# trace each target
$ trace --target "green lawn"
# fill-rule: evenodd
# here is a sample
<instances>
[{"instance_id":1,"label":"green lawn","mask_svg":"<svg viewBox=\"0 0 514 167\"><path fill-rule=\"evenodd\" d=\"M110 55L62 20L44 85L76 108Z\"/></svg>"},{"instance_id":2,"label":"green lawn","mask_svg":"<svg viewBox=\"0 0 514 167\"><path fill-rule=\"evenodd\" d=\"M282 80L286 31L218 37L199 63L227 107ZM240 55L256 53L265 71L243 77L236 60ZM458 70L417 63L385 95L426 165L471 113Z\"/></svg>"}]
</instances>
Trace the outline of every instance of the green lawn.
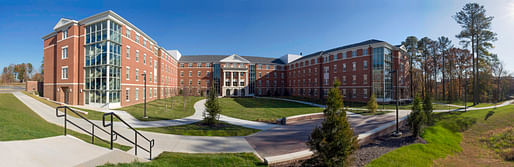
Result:
<instances>
[{"instance_id":1,"label":"green lawn","mask_svg":"<svg viewBox=\"0 0 514 167\"><path fill-rule=\"evenodd\" d=\"M82 114L84 113L78 112L83 116L91 120L102 120L102 117L104 113L102 112L87 109L77 108L80 110L87 112L87 114ZM43 98L32 94L25 91L23 91L23 93L45 104L55 109L57 107L62 105L47 100ZM79 117L74 113L70 111L68 111L67 114L74 117ZM76 109L78 109L74 107L72 107L70 108ZM60 109L60 111L65 111L61 109Z\"/></svg>"},{"instance_id":2,"label":"green lawn","mask_svg":"<svg viewBox=\"0 0 514 167\"><path fill-rule=\"evenodd\" d=\"M0 94L0 141L24 140L49 137L63 135L64 131L63 127L50 123L40 117L24 104L11 94ZM87 142L91 142L91 136L70 130L67 133ZM109 143L101 141L97 138L95 141L95 145L109 148ZM114 147L124 150L128 150L132 147L115 144Z\"/></svg>"},{"instance_id":3,"label":"green lawn","mask_svg":"<svg viewBox=\"0 0 514 167\"><path fill-rule=\"evenodd\" d=\"M260 162L256 156L251 153L224 153L208 154L204 153L200 154L178 153L167 152L163 152L156 158L150 162L143 163L139 162L120 164L112 165L114 164L107 164L103 167L117 166L124 167L137 167L141 166L158 167L194 167L199 166L220 167L239 166L243 167L266 166L264 163Z\"/></svg>"},{"instance_id":4,"label":"green lawn","mask_svg":"<svg viewBox=\"0 0 514 167\"><path fill-rule=\"evenodd\" d=\"M352 103L348 102L344 104L347 107L354 108L367 109L367 107L365 103ZM446 110L451 109L449 110L457 109L459 108L440 104L433 104L433 109L436 110ZM396 109L396 105L394 104L383 104L385 105L379 104L378 107L378 109ZM410 110L412 107L411 103L406 105L400 105L397 107L401 110Z\"/></svg>"},{"instance_id":5,"label":"green lawn","mask_svg":"<svg viewBox=\"0 0 514 167\"><path fill-rule=\"evenodd\" d=\"M196 122L196 123L178 126L159 127L153 128L138 128L138 130L141 130L162 133L179 135L196 136L245 136L261 131L256 129L247 128L222 122L220 122L216 127L212 127L205 125L201 122Z\"/></svg>"},{"instance_id":6,"label":"green lawn","mask_svg":"<svg viewBox=\"0 0 514 167\"><path fill-rule=\"evenodd\" d=\"M427 142L427 144L413 144L399 148L385 154L369 163L367 166L433 166L434 160L442 158L462 151L461 144L463 137L461 132L480 131L485 131L501 127L512 125L514 121L514 105L509 105L504 107L493 109L477 110L465 112L435 113L434 116L435 123L433 126L426 128L422 136ZM469 161L473 161L473 159L469 159ZM495 125L493 126L486 126L488 125ZM477 152L473 150L470 152Z\"/></svg>"},{"instance_id":7,"label":"green lawn","mask_svg":"<svg viewBox=\"0 0 514 167\"><path fill-rule=\"evenodd\" d=\"M232 117L242 119L256 121L271 122L275 122L277 119L290 116L312 113L322 112L324 109L307 105L288 101L267 99L261 98L220 98L219 100L222 111L221 114Z\"/></svg>"},{"instance_id":8,"label":"green lawn","mask_svg":"<svg viewBox=\"0 0 514 167\"><path fill-rule=\"evenodd\" d=\"M381 115L386 114L394 111L377 111L373 113L366 110L348 110L351 112L356 114L367 115Z\"/></svg>"},{"instance_id":9,"label":"green lawn","mask_svg":"<svg viewBox=\"0 0 514 167\"><path fill-rule=\"evenodd\" d=\"M182 118L190 116L194 114L194 104L205 97L186 96L186 105L184 109L184 96L175 96L171 97L164 99L160 99L149 102L147 102L147 114L148 118L143 118L144 114L144 104L142 103L121 108L116 110L121 110L125 111L129 113L137 119L143 121L167 120L176 119Z\"/></svg>"}]
</instances>

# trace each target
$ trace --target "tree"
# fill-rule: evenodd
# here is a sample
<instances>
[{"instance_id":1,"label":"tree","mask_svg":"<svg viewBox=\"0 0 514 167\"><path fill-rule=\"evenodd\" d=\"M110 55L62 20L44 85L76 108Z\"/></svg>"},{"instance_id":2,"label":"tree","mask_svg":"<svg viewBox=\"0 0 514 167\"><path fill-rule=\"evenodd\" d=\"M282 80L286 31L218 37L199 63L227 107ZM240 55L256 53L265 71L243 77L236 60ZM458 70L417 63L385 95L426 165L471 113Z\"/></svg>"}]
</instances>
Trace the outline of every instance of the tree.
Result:
<instances>
[{"instance_id":1,"label":"tree","mask_svg":"<svg viewBox=\"0 0 514 167\"><path fill-rule=\"evenodd\" d=\"M357 139L354 135L352 129L351 129L346 117L346 113L343 108L343 99L338 88L340 84L337 80L334 83L334 87L330 89L324 112L324 119L320 127L315 128L312 133L307 144L314 153L311 159L307 160L303 165L314 166L343 166L348 165L350 161L349 157L358 147Z\"/></svg>"},{"instance_id":2,"label":"tree","mask_svg":"<svg viewBox=\"0 0 514 167\"><path fill-rule=\"evenodd\" d=\"M217 125L217 123L219 119L221 111L221 108L217 99L216 91L212 85L210 92L209 90L209 96L205 105L206 109L204 113L203 112L204 122L208 125L213 126Z\"/></svg>"},{"instance_id":3,"label":"tree","mask_svg":"<svg viewBox=\"0 0 514 167\"><path fill-rule=\"evenodd\" d=\"M493 17L485 14L486 11L483 6L476 3L468 3L463 7L461 11L457 12L453 17L457 23L461 25L462 31L455 36L460 39L460 43L467 47L471 44L471 54L473 58L473 104L475 105L479 103L479 87L478 58L480 57L480 53L487 53L487 49L493 48L492 42L496 40L496 34L490 30L490 26L493 19Z\"/></svg>"},{"instance_id":4,"label":"tree","mask_svg":"<svg viewBox=\"0 0 514 167\"><path fill-rule=\"evenodd\" d=\"M432 96L428 95L423 99L423 111L426 118L426 122L425 123L429 125L432 124L432 114L433 108L432 104L431 97Z\"/></svg>"},{"instance_id":5,"label":"tree","mask_svg":"<svg viewBox=\"0 0 514 167\"><path fill-rule=\"evenodd\" d=\"M368 100L367 106L370 112L375 113L377 110L378 106L375 94L373 92L372 94L369 101Z\"/></svg>"},{"instance_id":6,"label":"tree","mask_svg":"<svg viewBox=\"0 0 514 167\"><path fill-rule=\"evenodd\" d=\"M404 42L403 43L409 53L409 66L410 84L410 97L413 98L414 89L413 86L413 74L414 76L413 70L414 60L416 59L418 50L417 46L418 40L415 36L408 36Z\"/></svg>"},{"instance_id":7,"label":"tree","mask_svg":"<svg viewBox=\"0 0 514 167\"><path fill-rule=\"evenodd\" d=\"M420 109L422 109L421 104L421 99L418 97L417 96L414 100L412 108L412 112L410 114L408 118L408 124L410 129L415 137L419 137L419 136L423 130L423 126L426 121L426 118L424 112Z\"/></svg>"},{"instance_id":8,"label":"tree","mask_svg":"<svg viewBox=\"0 0 514 167\"><path fill-rule=\"evenodd\" d=\"M423 61L420 61L421 63L423 75L423 81L422 92L422 96L424 97L427 91L428 75L428 63L430 52L430 43L432 43L432 41L431 39L427 37L423 37L420 41L418 41L417 46L421 54Z\"/></svg>"},{"instance_id":9,"label":"tree","mask_svg":"<svg viewBox=\"0 0 514 167\"><path fill-rule=\"evenodd\" d=\"M446 62L445 59L449 54L448 53L449 48L453 47L451 43L451 40L448 39L448 37L442 36L438 38L438 45L440 50L442 61L441 65L442 71L441 69L442 75L442 97L446 99L447 99L446 92L445 87L446 89L446 85L445 81L446 81L445 73L447 73L447 71L445 71ZM451 63L450 64L451 66Z\"/></svg>"}]
</instances>

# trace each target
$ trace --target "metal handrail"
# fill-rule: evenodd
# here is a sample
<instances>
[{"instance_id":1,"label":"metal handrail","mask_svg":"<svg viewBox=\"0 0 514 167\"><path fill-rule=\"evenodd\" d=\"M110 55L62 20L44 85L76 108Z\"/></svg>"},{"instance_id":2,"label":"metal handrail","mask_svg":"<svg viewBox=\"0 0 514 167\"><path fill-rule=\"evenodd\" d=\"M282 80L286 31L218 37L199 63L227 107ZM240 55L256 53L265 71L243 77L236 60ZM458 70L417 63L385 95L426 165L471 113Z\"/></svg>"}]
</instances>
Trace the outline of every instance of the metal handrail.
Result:
<instances>
[{"instance_id":1,"label":"metal handrail","mask_svg":"<svg viewBox=\"0 0 514 167\"><path fill-rule=\"evenodd\" d=\"M67 106L60 106L56 107L56 117L64 117L64 134L66 137L67 133L67 123L69 123L80 129L88 134L92 136L92 144L94 144L95 137L103 141L108 142L108 141L101 138L97 136L95 136L95 127L105 133L109 135L111 135L108 131L104 129L100 126L95 124L91 121L83 116L79 113L71 108ZM92 125L91 128L91 132L79 126L67 118L67 112L69 110L71 111L75 114ZM59 109L62 109L60 108L64 109L64 114L59 114ZM117 140L117 135L111 140ZM113 138L112 135L111 138Z\"/></svg>"},{"instance_id":2,"label":"metal handrail","mask_svg":"<svg viewBox=\"0 0 514 167\"><path fill-rule=\"evenodd\" d=\"M150 154L150 161L152 158L152 149L154 146L154 139L151 140L146 137L139 132L122 119L116 114L112 112L107 113L103 114L102 121L103 126L106 127L110 126L111 128L110 127L111 133L110 131L111 138L110 147L112 150L113 146L113 135L119 136L129 142L133 144L134 144L135 155L137 155L137 149L140 148ZM113 129L114 126L113 121L113 116L114 116L121 122L134 131L134 137L135 135L134 141L132 141L114 130ZM139 134L142 138L149 142L149 149L147 149L137 144L137 140ZM110 123L106 124L105 117L110 114Z\"/></svg>"}]
</instances>

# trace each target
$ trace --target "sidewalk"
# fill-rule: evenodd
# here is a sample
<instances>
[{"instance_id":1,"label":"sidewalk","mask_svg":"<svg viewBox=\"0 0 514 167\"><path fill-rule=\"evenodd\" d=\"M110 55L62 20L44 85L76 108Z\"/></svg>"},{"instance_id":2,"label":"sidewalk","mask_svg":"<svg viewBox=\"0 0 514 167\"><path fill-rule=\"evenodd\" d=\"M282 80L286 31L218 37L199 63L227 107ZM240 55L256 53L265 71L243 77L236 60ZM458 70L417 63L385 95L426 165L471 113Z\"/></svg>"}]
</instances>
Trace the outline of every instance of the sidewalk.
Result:
<instances>
[{"instance_id":1,"label":"sidewalk","mask_svg":"<svg viewBox=\"0 0 514 167\"><path fill-rule=\"evenodd\" d=\"M138 131L150 139L155 139L155 145L152 153L154 157L165 151L174 152L197 153L208 153L231 152L254 152L254 150L243 137L235 136L237 137L223 137L201 136L186 136L165 134L142 131ZM63 127L64 118L55 116L55 109L48 106L20 92L14 92L13 94L37 114L49 122ZM114 122L114 130L133 141L134 139L134 131L129 129L119 122ZM89 131L90 124L80 118L68 117L68 119ZM146 140L139 136L137 140L140 145L145 148L148 148L149 144ZM149 159L149 154L138 148L138 157ZM96 130L95 135L104 139L110 139L109 135ZM130 146L134 145L120 138L114 142ZM84 133L83 131L68 123L68 128L78 132ZM91 121L99 126L103 126L101 121ZM134 150L133 149L128 151L128 153L133 154Z\"/></svg>"},{"instance_id":2,"label":"sidewalk","mask_svg":"<svg viewBox=\"0 0 514 167\"><path fill-rule=\"evenodd\" d=\"M94 166L104 164L108 162L113 163L128 163L136 160L142 162L148 161L147 160L139 158L127 153L116 150L111 150L90 144L69 135L67 136L60 136L37 139L0 142L0 162L2 162L2 166L53 166L61 166L65 167L70 166Z\"/></svg>"}]
</instances>

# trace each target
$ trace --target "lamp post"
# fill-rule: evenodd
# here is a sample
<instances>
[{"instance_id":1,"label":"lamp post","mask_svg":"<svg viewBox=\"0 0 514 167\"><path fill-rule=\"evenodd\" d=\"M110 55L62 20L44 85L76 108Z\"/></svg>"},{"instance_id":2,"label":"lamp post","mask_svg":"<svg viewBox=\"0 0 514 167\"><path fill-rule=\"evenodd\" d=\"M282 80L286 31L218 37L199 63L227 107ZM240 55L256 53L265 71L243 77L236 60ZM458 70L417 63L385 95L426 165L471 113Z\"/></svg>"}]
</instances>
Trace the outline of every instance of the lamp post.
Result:
<instances>
[{"instance_id":1,"label":"lamp post","mask_svg":"<svg viewBox=\"0 0 514 167\"><path fill-rule=\"evenodd\" d=\"M396 73L396 87L395 91L396 99L396 131L393 132L393 135L396 136L401 136L402 134L399 130L399 116L398 112L399 112L398 108L399 104L399 90L398 92L399 86L399 72L398 74L397 70L393 70L389 72L392 73Z\"/></svg>"},{"instance_id":2,"label":"lamp post","mask_svg":"<svg viewBox=\"0 0 514 167\"><path fill-rule=\"evenodd\" d=\"M464 88L465 92L463 93L465 93L464 100L464 108L466 113L467 111L467 92L468 80L466 79L465 83L465 87Z\"/></svg>"},{"instance_id":3,"label":"lamp post","mask_svg":"<svg viewBox=\"0 0 514 167\"><path fill-rule=\"evenodd\" d=\"M144 117L142 118L148 118L146 112L147 107L146 109L147 95L146 80L146 73L143 73L142 76L143 76L144 84Z\"/></svg>"}]
</instances>

